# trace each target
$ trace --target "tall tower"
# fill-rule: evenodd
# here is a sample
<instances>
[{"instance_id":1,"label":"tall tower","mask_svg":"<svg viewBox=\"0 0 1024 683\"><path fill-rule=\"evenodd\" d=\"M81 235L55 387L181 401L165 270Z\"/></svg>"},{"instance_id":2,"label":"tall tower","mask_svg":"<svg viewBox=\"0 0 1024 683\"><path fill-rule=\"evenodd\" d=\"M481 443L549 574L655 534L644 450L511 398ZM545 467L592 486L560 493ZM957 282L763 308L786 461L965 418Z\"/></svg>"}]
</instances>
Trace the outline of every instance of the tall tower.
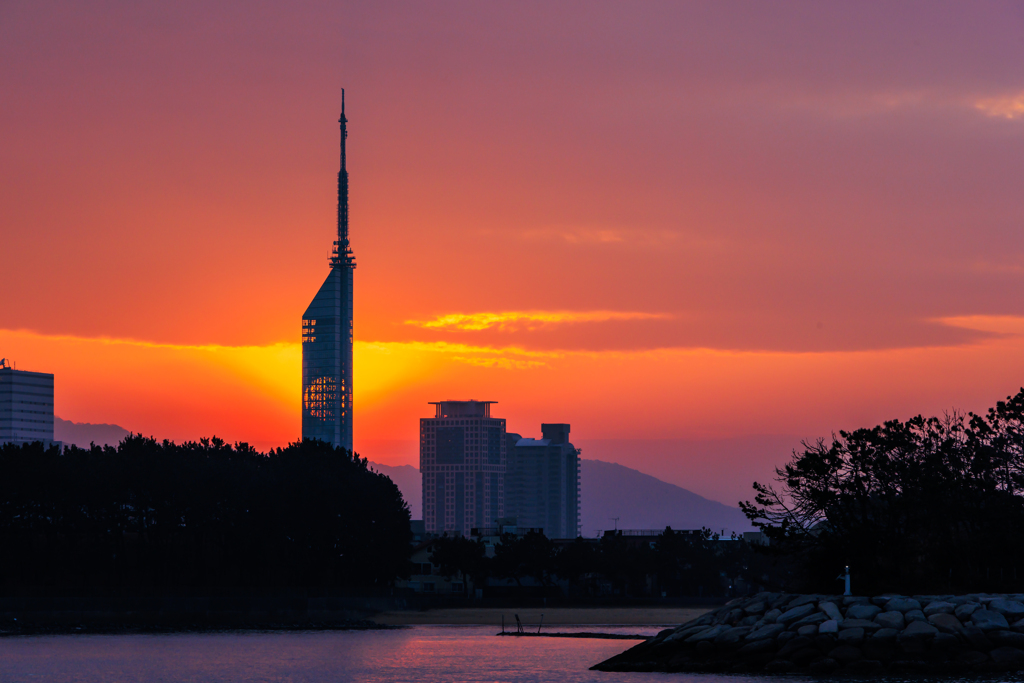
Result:
<instances>
[{"instance_id":1,"label":"tall tower","mask_svg":"<svg viewBox=\"0 0 1024 683\"><path fill-rule=\"evenodd\" d=\"M302 435L304 439L318 439L351 450L353 441L352 413L353 319L353 274L356 264L349 242L348 195L348 177L346 162L347 121L342 90L340 166L338 177L337 238L334 244L330 261L330 272L303 315L302 322Z\"/></svg>"}]
</instances>

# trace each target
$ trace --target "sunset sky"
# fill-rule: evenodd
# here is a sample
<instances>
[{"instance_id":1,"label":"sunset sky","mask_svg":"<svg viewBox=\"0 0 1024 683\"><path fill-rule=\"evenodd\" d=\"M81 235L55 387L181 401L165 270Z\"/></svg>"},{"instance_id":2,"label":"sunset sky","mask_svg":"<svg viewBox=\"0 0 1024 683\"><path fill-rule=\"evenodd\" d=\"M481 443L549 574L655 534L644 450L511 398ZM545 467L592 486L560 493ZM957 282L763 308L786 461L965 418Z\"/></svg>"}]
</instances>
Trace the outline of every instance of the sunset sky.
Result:
<instances>
[{"instance_id":1,"label":"sunset sky","mask_svg":"<svg viewBox=\"0 0 1024 683\"><path fill-rule=\"evenodd\" d=\"M538 437L540 422L568 422L584 456L620 462L731 504L787 457L796 442L893 418L953 409L981 411L1024 385L1024 10L1020 3L632 3L0 2L0 353L25 369L56 373L56 415L75 421L109 423L179 441L213 434L268 449L300 436L300 316L326 275L334 235L340 86L347 89L352 244L355 254L355 450L377 462L416 464L417 417L429 415L428 400L491 399L511 430Z\"/></svg>"}]
</instances>

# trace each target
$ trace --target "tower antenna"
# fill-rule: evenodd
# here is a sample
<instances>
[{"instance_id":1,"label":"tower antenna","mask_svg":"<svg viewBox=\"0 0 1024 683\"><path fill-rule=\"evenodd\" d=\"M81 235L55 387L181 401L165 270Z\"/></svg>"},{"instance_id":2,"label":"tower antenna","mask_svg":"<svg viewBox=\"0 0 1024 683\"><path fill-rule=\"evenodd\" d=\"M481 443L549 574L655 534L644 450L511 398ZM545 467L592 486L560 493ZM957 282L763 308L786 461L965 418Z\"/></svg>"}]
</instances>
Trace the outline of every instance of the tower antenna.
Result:
<instances>
[{"instance_id":1,"label":"tower antenna","mask_svg":"<svg viewBox=\"0 0 1024 683\"><path fill-rule=\"evenodd\" d=\"M341 114L339 119L340 129L340 167L338 175L337 239L335 243L331 259L332 267L343 263L354 265L354 259L351 252L349 241L349 208L348 204L349 184L347 169L346 149L347 133L347 118L345 114L345 88L341 89L342 99Z\"/></svg>"}]
</instances>

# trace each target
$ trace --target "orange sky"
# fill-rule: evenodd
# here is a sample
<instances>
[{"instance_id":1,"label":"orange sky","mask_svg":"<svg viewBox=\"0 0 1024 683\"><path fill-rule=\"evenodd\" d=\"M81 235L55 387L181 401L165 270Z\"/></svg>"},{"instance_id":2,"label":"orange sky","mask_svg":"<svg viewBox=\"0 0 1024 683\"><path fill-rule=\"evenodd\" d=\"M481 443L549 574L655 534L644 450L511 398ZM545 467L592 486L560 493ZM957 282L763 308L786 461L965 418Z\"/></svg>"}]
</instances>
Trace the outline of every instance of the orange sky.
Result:
<instances>
[{"instance_id":1,"label":"orange sky","mask_svg":"<svg viewBox=\"0 0 1024 683\"><path fill-rule=\"evenodd\" d=\"M568 421L585 454L621 462L730 502L788 456L780 446L744 448L718 467L681 446L667 456L607 446L613 439L702 440L758 435L810 438L895 417L960 408L980 411L1024 384L1024 190L1024 10L1013 3L850 6L824 3L722 4L521 3L517 4L183 3L166 6L40 3L0 4L0 250L0 352L25 368L56 373L56 414L179 440L214 434L268 448L299 436L299 316L325 276L334 228L338 87L348 88L352 242L356 256L355 446L372 460L415 463L416 418L428 414L427 401L451 398L495 399L511 430L536 435L541 421Z\"/></svg>"}]
</instances>

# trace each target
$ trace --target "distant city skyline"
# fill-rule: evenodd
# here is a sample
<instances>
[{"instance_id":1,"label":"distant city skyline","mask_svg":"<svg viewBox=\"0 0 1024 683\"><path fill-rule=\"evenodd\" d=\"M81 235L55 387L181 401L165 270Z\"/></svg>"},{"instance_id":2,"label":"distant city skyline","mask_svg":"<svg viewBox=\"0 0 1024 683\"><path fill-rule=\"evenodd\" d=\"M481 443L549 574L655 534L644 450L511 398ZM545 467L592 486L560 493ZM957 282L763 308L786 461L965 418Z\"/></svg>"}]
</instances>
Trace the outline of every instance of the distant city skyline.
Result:
<instances>
[{"instance_id":1,"label":"distant city skyline","mask_svg":"<svg viewBox=\"0 0 1024 683\"><path fill-rule=\"evenodd\" d=\"M1024 172L1024 11L1015 3L893 6L783 3L736 12L724 5L592 3L584 20L570 5L378 5L314 2L279 12L234 4L125 7L101 3L54 12L31 2L4 7L0 33L2 107L0 225L7 260L0 272L0 355L59 378L54 413L75 422L110 423L176 441L212 435L269 449L301 435L302 350L297 318L323 280L326 239L334 225L338 90L345 85L351 101L352 224L360 261L353 446L372 460L392 441L390 463L412 462L423 403L439 396L496 396L510 425L570 422L582 445L645 442L649 447L607 447L616 461L726 502L787 459L799 440L946 409L983 410L1024 386L1024 195L1018 188ZM727 442L728 452L698 445Z\"/></svg>"}]
</instances>

